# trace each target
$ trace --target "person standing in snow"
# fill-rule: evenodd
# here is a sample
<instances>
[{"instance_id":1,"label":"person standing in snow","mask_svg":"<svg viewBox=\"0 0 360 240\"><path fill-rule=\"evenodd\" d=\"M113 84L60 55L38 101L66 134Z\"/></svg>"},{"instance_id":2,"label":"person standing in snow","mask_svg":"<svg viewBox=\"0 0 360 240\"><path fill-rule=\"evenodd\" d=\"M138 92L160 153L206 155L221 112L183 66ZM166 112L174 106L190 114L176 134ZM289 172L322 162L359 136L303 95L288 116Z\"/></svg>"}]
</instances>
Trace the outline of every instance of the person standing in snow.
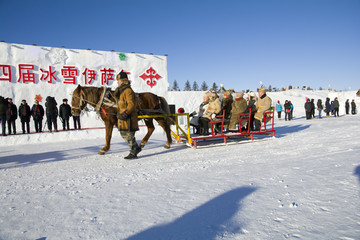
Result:
<instances>
[{"instance_id":1,"label":"person standing in snow","mask_svg":"<svg viewBox=\"0 0 360 240\"><path fill-rule=\"evenodd\" d=\"M271 98L266 95L266 91L265 88L261 87L258 91L259 97L256 104L256 112L254 116L255 131L260 131L261 129L262 124L263 120L263 114L267 111L271 109L271 105L272 101Z\"/></svg>"},{"instance_id":2,"label":"person standing in snow","mask_svg":"<svg viewBox=\"0 0 360 240\"><path fill-rule=\"evenodd\" d=\"M350 106L349 99L347 99L345 103L345 108L347 116L349 114Z\"/></svg>"},{"instance_id":3,"label":"person standing in snow","mask_svg":"<svg viewBox=\"0 0 360 240\"><path fill-rule=\"evenodd\" d=\"M121 136L129 146L130 152L128 156L124 157L124 159L137 159L137 154L141 151L141 147L138 146L135 136L135 132L139 130L138 123L138 117L136 107L136 96L130 85L127 74L122 71L116 76L118 86L115 91L115 96L118 100L118 106L119 112L117 113L118 123L118 128Z\"/></svg>"},{"instance_id":4,"label":"person standing in snow","mask_svg":"<svg viewBox=\"0 0 360 240\"><path fill-rule=\"evenodd\" d=\"M48 96L46 99L45 108L46 106L46 111L47 123L50 134L52 131L52 126L54 126L54 131L57 132L58 132L57 127L57 120L58 114L57 103L54 97Z\"/></svg>"},{"instance_id":5,"label":"person standing in snow","mask_svg":"<svg viewBox=\"0 0 360 240\"><path fill-rule=\"evenodd\" d=\"M62 122L63 130L68 130L70 129L69 124L69 119L72 115L71 112L71 108L69 104L68 103L68 99L64 98L66 99L63 99L63 104L60 105L59 110L59 116Z\"/></svg>"},{"instance_id":6,"label":"person standing in snow","mask_svg":"<svg viewBox=\"0 0 360 240\"><path fill-rule=\"evenodd\" d=\"M40 105L38 100L35 100L35 102L33 106L32 105L31 113L34 121L35 129L36 132L42 132L42 122L44 114L44 110L42 106Z\"/></svg>"},{"instance_id":7,"label":"person standing in snow","mask_svg":"<svg viewBox=\"0 0 360 240\"><path fill-rule=\"evenodd\" d=\"M335 117L339 117L339 102L337 96L334 100L334 113Z\"/></svg>"},{"instance_id":8,"label":"person standing in snow","mask_svg":"<svg viewBox=\"0 0 360 240\"><path fill-rule=\"evenodd\" d=\"M353 115L356 114L356 104L354 100L354 98L351 103L351 112Z\"/></svg>"},{"instance_id":9,"label":"person standing in snow","mask_svg":"<svg viewBox=\"0 0 360 240\"><path fill-rule=\"evenodd\" d=\"M306 101L305 105L304 106L306 115L306 119L308 120L312 118L312 105L310 100L309 97Z\"/></svg>"},{"instance_id":10,"label":"person standing in snow","mask_svg":"<svg viewBox=\"0 0 360 240\"><path fill-rule=\"evenodd\" d=\"M335 114L334 101L331 101L330 106L331 110L331 114L334 115Z\"/></svg>"},{"instance_id":11,"label":"person standing in snow","mask_svg":"<svg viewBox=\"0 0 360 240\"><path fill-rule=\"evenodd\" d=\"M322 100L320 99L318 99L317 104L317 109L319 113L318 118L320 119L323 117L321 115L323 108Z\"/></svg>"},{"instance_id":12,"label":"person standing in snow","mask_svg":"<svg viewBox=\"0 0 360 240\"><path fill-rule=\"evenodd\" d=\"M17 118L18 117L17 112L17 108L15 104L13 104L12 99L13 98L8 98L8 106L6 116L8 128L8 134L11 135L11 131L13 128L13 133L15 136L16 132L16 125L15 121Z\"/></svg>"},{"instance_id":13,"label":"person standing in snow","mask_svg":"<svg viewBox=\"0 0 360 240\"><path fill-rule=\"evenodd\" d=\"M6 136L6 131L5 133L6 125L6 117L7 107L7 103L4 97L2 96L0 96L0 119L2 131L2 136Z\"/></svg>"},{"instance_id":14,"label":"person standing in snow","mask_svg":"<svg viewBox=\"0 0 360 240\"><path fill-rule=\"evenodd\" d=\"M25 133L25 124L26 126L27 133L30 133L30 120L31 112L30 108L25 99L23 99L21 105L19 107L19 115L22 125L22 131L24 135Z\"/></svg>"},{"instance_id":15,"label":"person standing in snow","mask_svg":"<svg viewBox=\"0 0 360 240\"><path fill-rule=\"evenodd\" d=\"M276 110L278 114L278 120L281 120L282 106L280 103L280 102L278 99L276 106Z\"/></svg>"},{"instance_id":16,"label":"person standing in snow","mask_svg":"<svg viewBox=\"0 0 360 240\"><path fill-rule=\"evenodd\" d=\"M329 118L330 118L330 113L331 109L330 98L327 97L325 103L325 107L326 117Z\"/></svg>"},{"instance_id":17,"label":"person standing in snow","mask_svg":"<svg viewBox=\"0 0 360 240\"><path fill-rule=\"evenodd\" d=\"M293 113L294 107L291 101L289 99L290 109L290 119L293 119Z\"/></svg>"},{"instance_id":18,"label":"person standing in snow","mask_svg":"<svg viewBox=\"0 0 360 240\"><path fill-rule=\"evenodd\" d=\"M285 121L289 120L290 122L291 118L291 105L288 100L285 100L284 106L285 116Z\"/></svg>"},{"instance_id":19,"label":"person standing in snow","mask_svg":"<svg viewBox=\"0 0 360 240\"><path fill-rule=\"evenodd\" d=\"M310 103L311 101L311 118L316 118L315 115L315 106L314 99L311 99Z\"/></svg>"},{"instance_id":20,"label":"person standing in snow","mask_svg":"<svg viewBox=\"0 0 360 240\"><path fill-rule=\"evenodd\" d=\"M79 129L80 130L81 129L80 116L80 115L76 116L72 116L73 118L74 125L74 129Z\"/></svg>"}]
</instances>

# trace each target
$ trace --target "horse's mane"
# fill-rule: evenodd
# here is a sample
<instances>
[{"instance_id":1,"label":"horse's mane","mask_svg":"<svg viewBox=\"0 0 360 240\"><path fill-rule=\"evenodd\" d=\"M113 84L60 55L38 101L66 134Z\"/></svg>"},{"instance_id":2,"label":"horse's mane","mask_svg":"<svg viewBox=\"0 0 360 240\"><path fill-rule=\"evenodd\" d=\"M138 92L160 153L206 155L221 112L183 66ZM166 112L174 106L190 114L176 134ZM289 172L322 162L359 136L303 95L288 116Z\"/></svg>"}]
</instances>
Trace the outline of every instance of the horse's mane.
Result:
<instances>
[{"instance_id":1,"label":"horse's mane","mask_svg":"<svg viewBox=\"0 0 360 240\"><path fill-rule=\"evenodd\" d=\"M98 102L100 97L99 90L102 88L90 86L83 86L85 87L81 87L81 89L84 93L84 98L85 96L87 100L90 105L96 105Z\"/></svg>"}]
</instances>

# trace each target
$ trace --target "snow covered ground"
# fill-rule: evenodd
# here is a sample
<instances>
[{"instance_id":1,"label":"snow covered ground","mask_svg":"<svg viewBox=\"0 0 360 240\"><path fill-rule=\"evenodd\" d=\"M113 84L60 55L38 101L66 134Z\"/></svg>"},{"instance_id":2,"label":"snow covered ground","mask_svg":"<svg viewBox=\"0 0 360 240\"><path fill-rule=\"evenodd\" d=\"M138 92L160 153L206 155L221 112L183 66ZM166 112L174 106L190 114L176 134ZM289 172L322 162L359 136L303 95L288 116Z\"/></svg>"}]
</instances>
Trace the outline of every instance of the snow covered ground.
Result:
<instances>
[{"instance_id":1,"label":"snow covered ground","mask_svg":"<svg viewBox=\"0 0 360 240\"><path fill-rule=\"evenodd\" d=\"M344 115L343 106L344 98L350 98L355 93L337 93L341 104L341 118L305 120L303 111L304 93L269 93L273 101L291 99L297 109L295 121L276 120L276 138L269 137L258 141L205 148L193 149L183 144L174 144L167 150L162 147L165 142L165 134L158 128L136 161L127 161L122 158L128 154L128 148L115 129L110 152L102 157L96 154L104 143L104 129L0 137L0 239L178 239L360 239L360 115ZM192 109L196 101L191 96L179 98L175 96L166 98L177 100L177 105ZM334 93L314 93L310 98L324 98ZM143 128L136 136L139 142L145 132ZM191 100L191 104L184 103Z\"/></svg>"}]
</instances>

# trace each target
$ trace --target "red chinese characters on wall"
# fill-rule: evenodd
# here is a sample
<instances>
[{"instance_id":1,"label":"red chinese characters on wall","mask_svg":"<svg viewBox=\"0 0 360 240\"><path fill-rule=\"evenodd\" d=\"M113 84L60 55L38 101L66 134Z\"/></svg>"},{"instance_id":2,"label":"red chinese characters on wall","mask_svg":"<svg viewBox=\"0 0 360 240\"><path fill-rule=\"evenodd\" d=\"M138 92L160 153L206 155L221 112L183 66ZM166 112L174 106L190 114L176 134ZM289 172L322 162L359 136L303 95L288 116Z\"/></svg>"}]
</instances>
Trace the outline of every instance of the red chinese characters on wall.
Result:
<instances>
[{"instance_id":1,"label":"red chinese characters on wall","mask_svg":"<svg viewBox=\"0 0 360 240\"><path fill-rule=\"evenodd\" d=\"M11 82L11 66L9 65L0 65L0 81L7 81Z\"/></svg>"},{"instance_id":2,"label":"red chinese characters on wall","mask_svg":"<svg viewBox=\"0 0 360 240\"><path fill-rule=\"evenodd\" d=\"M43 70L41 67L40 70L42 73L40 80L43 81L49 80L48 81L48 83L53 83L53 80L56 81L56 77L53 75L57 72L55 71L51 71L51 66L49 66L49 71Z\"/></svg>"},{"instance_id":3,"label":"red chinese characters on wall","mask_svg":"<svg viewBox=\"0 0 360 240\"><path fill-rule=\"evenodd\" d=\"M155 82L161 78L161 76L155 72L157 71L155 70L151 67L149 69L145 71L146 72L139 76L141 78L145 81L147 82L145 83L151 87L151 88L156 85L157 82Z\"/></svg>"},{"instance_id":4,"label":"red chinese characters on wall","mask_svg":"<svg viewBox=\"0 0 360 240\"><path fill-rule=\"evenodd\" d=\"M115 79L115 70L108 68L104 68L97 71L92 69L86 68L81 72L77 67L73 66L63 66L60 71L56 71L54 67L50 66L46 68L38 68L39 70L37 72L37 66L30 64L20 64L17 66L17 70L13 71L18 73L18 77L15 77L15 73L12 73L13 66L4 64L0 64L0 81L14 82L21 83L33 83L35 84L39 81L50 83L76 84L78 83L88 85L92 84L99 79L100 81L100 85L111 85ZM158 74L154 68L149 67L142 75L138 76L145 81L148 86L153 87L156 85L158 80L162 77ZM126 71L128 75L131 73Z\"/></svg>"},{"instance_id":5,"label":"red chinese characters on wall","mask_svg":"<svg viewBox=\"0 0 360 240\"><path fill-rule=\"evenodd\" d=\"M62 70L61 68L61 73L64 78L64 79L63 83L68 84L76 84L76 78L78 74L78 71L76 67L74 66L63 66Z\"/></svg>"},{"instance_id":6,"label":"red chinese characters on wall","mask_svg":"<svg viewBox=\"0 0 360 240\"><path fill-rule=\"evenodd\" d=\"M87 68L85 68L84 72L82 74L84 77L85 81L85 85L91 84L95 79L96 78L96 74L95 70L91 70Z\"/></svg>"},{"instance_id":7,"label":"red chinese characters on wall","mask_svg":"<svg viewBox=\"0 0 360 240\"><path fill-rule=\"evenodd\" d=\"M33 72L34 68L34 65L28 64L19 64L19 77L17 81L17 82L21 82L25 83L30 82L35 83L35 73Z\"/></svg>"},{"instance_id":8,"label":"red chinese characters on wall","mask_svg":"<svg viewBox=\"0 0 360 240\"><path fill-rule=\"evenodd\" d=\"M103 84L109 85L109 82L114 80L114 70L110 69L111 68L107 69L105 68L100 70L101 74L101 85L105 85Z\"/></svg>"}]
</instances>

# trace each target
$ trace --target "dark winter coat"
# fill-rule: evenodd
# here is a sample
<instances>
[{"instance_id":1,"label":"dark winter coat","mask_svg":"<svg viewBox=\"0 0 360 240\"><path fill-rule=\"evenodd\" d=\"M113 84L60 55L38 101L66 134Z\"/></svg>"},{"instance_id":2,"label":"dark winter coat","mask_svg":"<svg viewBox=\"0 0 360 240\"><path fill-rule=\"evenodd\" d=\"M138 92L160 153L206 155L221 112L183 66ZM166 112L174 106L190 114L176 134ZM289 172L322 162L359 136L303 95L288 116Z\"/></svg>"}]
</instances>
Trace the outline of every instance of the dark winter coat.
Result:
<instances>
[{"instance_id":1,"label":"dark winter coat","mask_svg":"<svg viewBox=\"0 0 360 240\"><path fill-rule=\"evenodd\" d=\"M17 112L17 108L15 104L11 103L8 103L7 114L6 112L6 117L8 121L12 121L16 120L18 116Z\"/></svg>"},{"instance_id":2,"label":"dark winter coat","mask_svg":"<svg viewBox=\"0 0 360 240\"><path fill-rule=\"evenodd\" d=\"M289 102L285 102L284 106L285 112L289 112L291 109L291 104Z\"/></svg>"},{"instance_id":3,"label":"dark winter coat","mask_svg":"<svg viewBox=\"0 0 360 240\"><path fill-rule=\"evenodd\" d=\"M249 109L250 107L252 115L254 115L256 111L256 100L255 98L251 98L248 103L247 108Z\"/></svg>"},{"instance_id":4,"label":"dark winter coat","mask_svg":"<svg viewBox=\"0 0 360 240\"><path fill-rule=\"evenodd\" d=\"M39 104L37 105L35 104L32 106L31 113L34 120L42 120L44 115L44 111L43 107Z\"/></svg>"},{"instance_id":5,"label":"dark winter coat","mask_svg":"<svg viewBox=\"0 0 360 240\"><path fill-rule=\"evenodd\" d=\"M232 95L227 96L229 97L224 97L224 98L222 102L222 106L221 113L224 109L225 111L225 118L228 118L230 114L232 107L233 99Z\"/></svg>"},{"instance_id":6,"label":"dark winter coat","mask_svg":"<svg viewBox=\"0 0 360 240\"><path fill-rule=\"evenodd\" d=\"M7 108L7 104L5 103L7 103L5 99L3 98L5 97L0 96L0 116L6 116Z\"/></svg>"},{"instance_id":7,"label":"dark winter coat","mask_svg":"<svg viewBox=\"0 0 360 240\"><path fill-rule=\"evenodd\" d=\"M29 106L26 102L25 104L21 104L19 107L19 116L21 120L21 122L28 122L30 121L31 111Z\"/></svg>"},{"instance_id":8,"label":"dark winter coat","mask_svg":"<svg viewBox=\"0 0 360 240\"><path fill-rule=\"evenodd\" d=\"M346 100L345 105L346 110L349 110L350 106L349 100Z\"/></svg>"},{"instance_id":9,"label":"dark winter coat","mask_svg":"<svg viewBox=\"0 0 360 240\"><path fill-rule=\"evenodd\" d=\"M310 99L308 99L305 104L304 107L305 107L305 111L307 112L311 112L312 110L312 102L311 104Z\"/></svg>"},{"instance_id":10,"label":"dark winter coat","mask_svg":"<svg viewBox=\"0 0 360 240\"><path fill-rule=\"evenodd\" d=\"M335 110L337 108L339 108L339 102L337 98L335 98L334 102L334 106Z\"/></svg>"},{"instance_id":11,"label":"dark winter coat","mask_svg":"<svg viewBox=\"0 0 360 240\"><path fill-rule=\"evenodd\" d=\"M314 111L315 111L315 106L314 99L311 99L310 103L311 101L311 110Z\"/></svg>"},{"instance_id":12,"label":"dark winter coat","mask_svg":"<svg viewBox=\"0 0 360 240\"><path fill-rule=\"evenodd\" d=\"M138 123L138 117L136 107L137 105L136 96L134 92L131 88L129 83L125 84L123 83L122 85L118 87L115 91L115 93L118 98L118 106L119 112L120 114L124 112L128 115L128 118L124 120L119 119L119 123L118 127L120 131L135 131L139 130Z\"/></svg>"},{"instance_id":13,"label":"dark winter coat","mask_svg":"<svg viewBox=\"0 0 360 240\"><path fill-rule=\"evenodd\" d=\"M317 110L323 110L323 105L321 100L319 99L317 103Z\"/></svg>"},{"instance_id":14,"label":"dark winter coat","mask_svg":"<svg viewBox=\"0 0 360 240\"><path fill-rule=\"evenodd\" d=\"M329 98L326 98L325 107L325 112L329 113L331 111L331 107L330 100Z\"/></svg>"},{"instance_id":15,"label":"dark winter coat","mask_svg":"<svg viewBox=\"0 0 360 240\"><path fill-rule=\"evenodd\" d=\"M53 117L53 118L58 116L57 102L56 101L54 97L52 97L48 96L46 99L45 108L46 106L46 115L49 119L49 117Z\"/></svg>"},{"instance_id":16,"label":"dark winter coat","mask_svg":"<svg viewBox=\"0 0 360 240\"><path fill-rule=\"evenodd\" d=\"M71 112L71 108L69 104L64 104L64 103L60 105L59 110L59 114L60 118L65 119L63 120L67 120L72 116Z\"/></svg>"},{"instance_id":17,"label":"dark winter coat","mask_svg":"<svg viewBox=\"0 0 360 240\"><path fill-rule=\"evenodd\" d=\"M354 111L356 108L356 104L353 100L351 103L351 107Z\"/></svg>"}]
</instances>

